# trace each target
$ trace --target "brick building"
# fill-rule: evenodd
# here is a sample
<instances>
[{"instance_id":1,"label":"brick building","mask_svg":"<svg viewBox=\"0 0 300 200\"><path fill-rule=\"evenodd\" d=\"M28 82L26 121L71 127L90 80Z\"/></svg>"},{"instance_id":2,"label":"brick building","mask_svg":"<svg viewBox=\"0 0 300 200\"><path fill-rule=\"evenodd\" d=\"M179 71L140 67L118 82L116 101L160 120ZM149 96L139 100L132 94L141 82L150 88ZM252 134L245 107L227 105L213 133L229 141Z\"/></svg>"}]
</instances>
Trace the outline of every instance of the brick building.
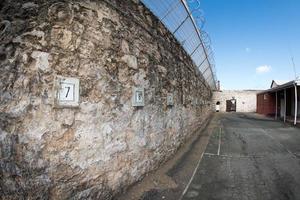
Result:
<instances>
[{"instance_id":1,"label":"brick building","mask_svg":"<svg viewBox=\"0 0 300 200\"><path fill-rule=\"evenodd\" d=\"M298 115L300 114L299 103L299 88L300 80L295 80L283 83L278 82L273 80L270 89L261 92L257 94L257 113L275 117L275 119L279 118L284 120L284 122L288 121L292 121L296 126L298 119Z\"/></svg>"}]
</instances>

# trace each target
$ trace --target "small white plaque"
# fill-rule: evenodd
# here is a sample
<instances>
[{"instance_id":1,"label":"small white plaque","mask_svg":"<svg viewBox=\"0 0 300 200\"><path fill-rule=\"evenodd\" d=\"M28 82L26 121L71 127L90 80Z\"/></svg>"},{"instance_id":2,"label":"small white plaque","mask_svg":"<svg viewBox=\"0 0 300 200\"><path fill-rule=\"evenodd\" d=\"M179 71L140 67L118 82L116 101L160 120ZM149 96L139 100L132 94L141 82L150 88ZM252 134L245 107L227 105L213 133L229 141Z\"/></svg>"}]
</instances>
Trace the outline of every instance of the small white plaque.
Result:
<instances>
[{"instance_id":1,"label":"small white plaque","mask_svg":"<svg viewBox=\"0 0 300 200\"><path fill-rule=\"evenodd\" d=\"M56 78L55 89L55 105L59 107L78 107L79 105L79 79L75 78L63 77L60 76Z\"/></svg>"},{"instance_id":2,"label":"small white plaque","mask_svg":"<svg viewBox=\"0 0 300 200\"><path fill-rule=\"evenodd\" d=\"M144 88L133 88L132 104L132 106L137 107L139 107L144 106L145 102L144 104Z\"/></svg>"},{"instance_id":3,"label":"small white plaque","mask_svg":"<svg viewBox=\"0 0 300 200\"><path fill-rule=\"evenodd\" d=\"M70 101L75 101L75 93L74 95L75 88L75 84L71 83L61 82L60 85L61 87L59 91L59 95L58 99L61 101L67 101L72 102Z\"/></svg>"},{"instance_id":4,"label":"small white plaque","mask_svg":"<svg viewBox=\"0 0 300 200\"><path fill-rule=\"evenodd\" d=\"M174 104L174 99L173 94L169 93L167 96L167 105L169 106L173 106Z\"/></svg>"}]
</instances>

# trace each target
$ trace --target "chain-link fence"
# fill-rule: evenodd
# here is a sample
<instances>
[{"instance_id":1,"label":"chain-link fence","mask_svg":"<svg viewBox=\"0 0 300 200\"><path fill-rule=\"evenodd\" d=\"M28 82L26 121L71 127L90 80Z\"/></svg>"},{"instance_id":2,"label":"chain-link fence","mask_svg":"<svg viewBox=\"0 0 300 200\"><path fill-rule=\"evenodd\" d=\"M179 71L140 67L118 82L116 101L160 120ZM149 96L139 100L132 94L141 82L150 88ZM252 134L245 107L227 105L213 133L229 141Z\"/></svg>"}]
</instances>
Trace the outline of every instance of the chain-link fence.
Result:
<instances>
[{"instance_id":1,"label":"chain-link fence","mask_svg":"<svg viewBox=\"0 0 300 200\"><path fill-rule=\"evenodd\" d=\"M202 74L206 81L212 89L216 89L216 75L212 51L210 45L210 40L208 36L202 29L205 21L203 17L202 13L200 9L200 4L199 0L142 0L143 4L150 9L169 30L175 37L192 59Z\"/></svg>"}]
</instances>

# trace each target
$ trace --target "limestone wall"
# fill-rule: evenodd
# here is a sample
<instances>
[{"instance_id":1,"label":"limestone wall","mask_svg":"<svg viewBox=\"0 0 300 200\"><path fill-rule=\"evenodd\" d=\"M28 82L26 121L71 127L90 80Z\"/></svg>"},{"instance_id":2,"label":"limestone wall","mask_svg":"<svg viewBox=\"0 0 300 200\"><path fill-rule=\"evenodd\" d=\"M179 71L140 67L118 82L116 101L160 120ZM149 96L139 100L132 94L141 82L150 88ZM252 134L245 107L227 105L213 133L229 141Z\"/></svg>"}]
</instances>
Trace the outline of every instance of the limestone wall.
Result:
<instances>
[{"instance_id":1,"label":"limestone wall","mask_svg":"<svg viewBox=\"0 0 300 200\"><path fill-rule=\"evenodd\" d=\"M220 111L222 112L226 112L226 100L230 100L234 97L236 100L236 111L239 112L256 112L256 103L257 99L256 94L260 91L252 90L224 90L222 91L217 91L213 92L213 109L215 109L215 106L218 101L220 102Z\"/></svg>"},{"instance_id":2,"label":"limestone wall","mask_svg":"<svg viewBox=\"0 0 300 200\"><path fill-rule=\"evenodd\" d=\"M0 2L0 85L0 194L6 199L89 199L111 199L114 194L140 179L148 172L154 169L171 156L185 140L197 129L210 113L209 103L212 94L190 59L171 35L155 17L137 1L126 0L70 1L63 2L43 0L25 1L4 0ZM57 75L80 78L80 100L78 108L54 108L54 80ZM145 91L145 106L141 108L132 107L131 100L133 87L143 87ZM172 108L166 105L166 95L173 92L175 104Z\"/></svg>"}]
</instances>

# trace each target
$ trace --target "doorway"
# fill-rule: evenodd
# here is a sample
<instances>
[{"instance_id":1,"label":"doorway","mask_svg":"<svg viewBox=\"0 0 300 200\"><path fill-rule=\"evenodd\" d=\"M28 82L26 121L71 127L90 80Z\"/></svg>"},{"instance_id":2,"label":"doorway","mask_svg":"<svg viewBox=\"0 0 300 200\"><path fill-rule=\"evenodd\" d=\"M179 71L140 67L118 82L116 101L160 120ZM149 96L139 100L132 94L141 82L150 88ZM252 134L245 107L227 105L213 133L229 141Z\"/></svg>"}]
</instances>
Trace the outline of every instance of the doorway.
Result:
<instances>
[{"instance_id":1,"label":"doorway","mask_svg":"<svg viewBox=\"0 0 300 200\"><path fill-rule=\"evenodd\" d=\"M236 112L236 99L232 98L231 100L226 100L226 112Z\"/></svg>"},{"instance_id":2,"label":"doorway","mask_svg":"<svg viewBox=\"0 0 300 200\"><path fill-rule=\"evenodd\" d=\"M219 112L220 110L220 102L218 100L216 103L216 112Z\"/></svg>"}]
</instances>

